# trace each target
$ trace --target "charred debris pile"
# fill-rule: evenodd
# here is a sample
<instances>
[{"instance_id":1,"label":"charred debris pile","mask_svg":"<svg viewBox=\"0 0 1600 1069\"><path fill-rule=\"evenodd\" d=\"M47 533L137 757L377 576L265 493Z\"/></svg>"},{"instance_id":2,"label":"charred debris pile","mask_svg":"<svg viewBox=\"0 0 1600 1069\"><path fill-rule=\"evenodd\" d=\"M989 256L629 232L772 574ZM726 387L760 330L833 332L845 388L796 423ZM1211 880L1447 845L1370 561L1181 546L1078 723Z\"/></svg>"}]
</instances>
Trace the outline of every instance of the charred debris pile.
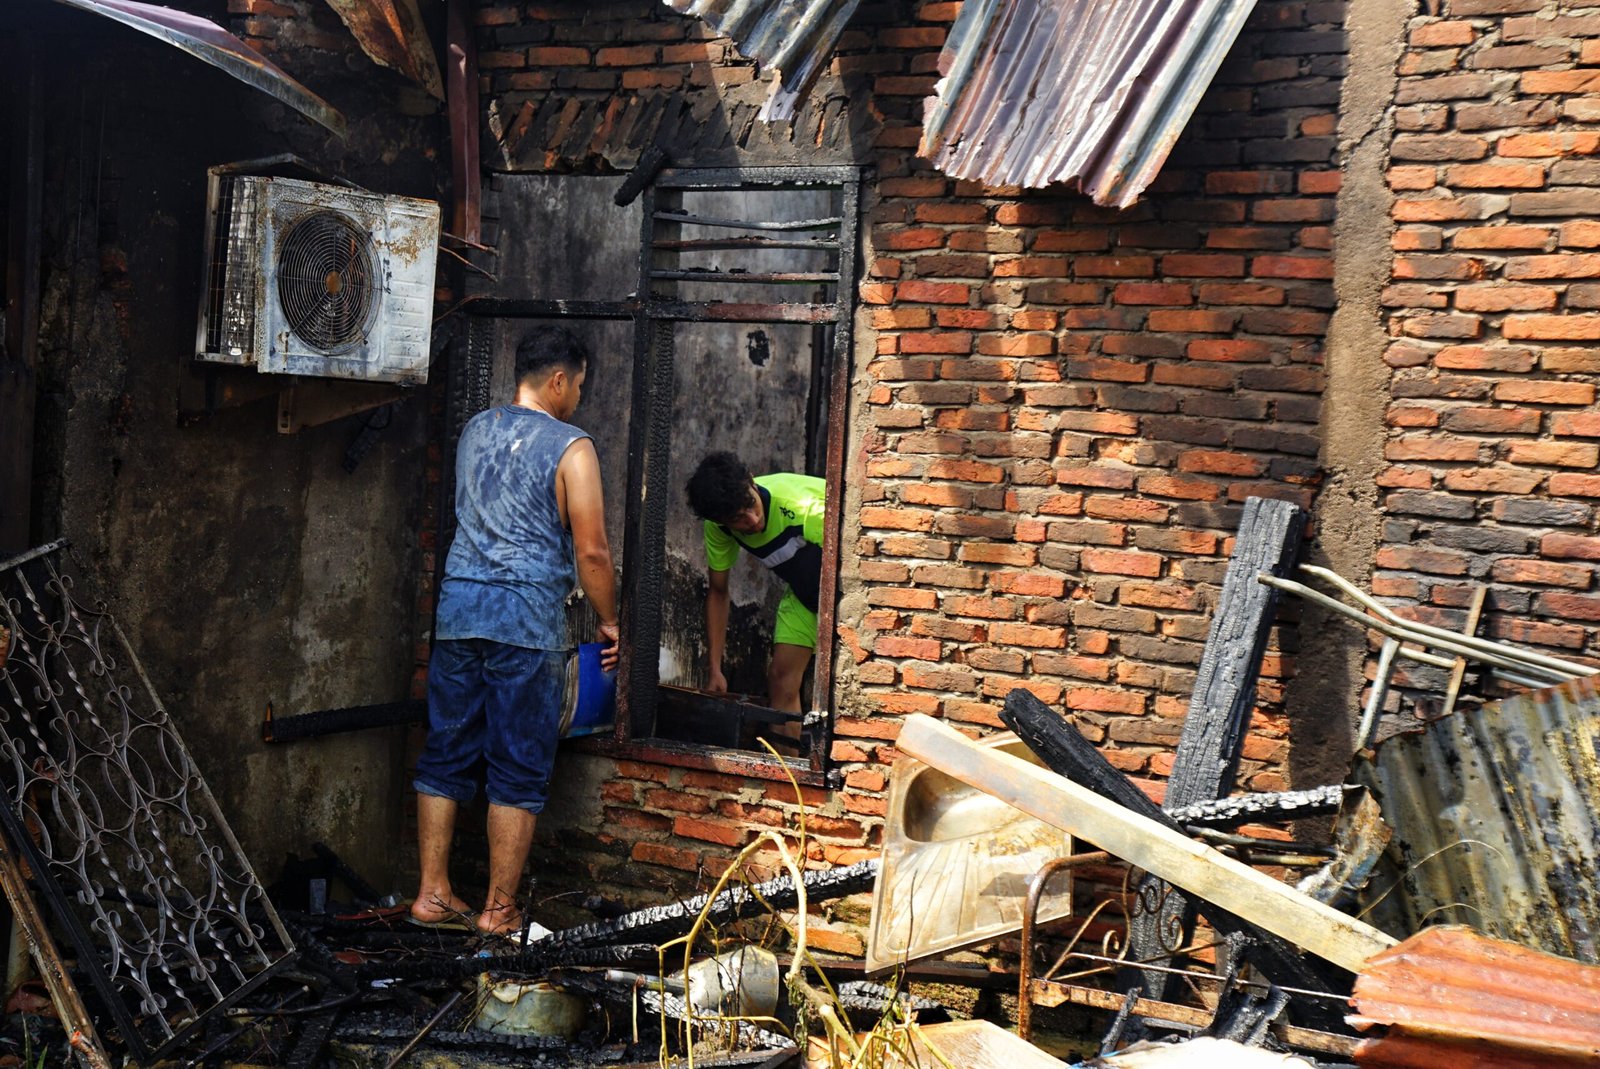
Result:
<instances>
[{"instance_id":1,"label":"charred debris pile","mask_svg":"<svg viewBox=\"0 0 1600 1069\"><path fill-rule=\"evenodd\" d=\"M703 895L550 932L536 929L511 940L480 936L470 924L422 928L320 844L320 873L291 894L268 895L239 848L125 640L102 608L79 593L64 545L51 545L0 565L0 802L0 881L14 919L7 993L18 1062L56 1044L82 1066L650 1066L965 1067L1226 1065L1503 1066L1593 1064L1600 1052L1600 697L1595 668L1475 636L1478 612L1460 634L1407 620L1334 573L1296 564L1305 516L1293 505L1249 500L1163 798L1125 777L1065 718L1022 689L1008 696L1001 718L1012 731L976 741L929 717L908 717L896 745L881 857L845 869L805 869L797 833L763 832ZM1381 645L1345 781L1275 795L1232 793L1269 630L1285 593L1366 628ZM822 961L807 950L806 917L820 901L873 892L866 961ZM1415 691L1428 678L1445 681L1410 729L1379 737L1392 679ZM1088 1048L1069 1055L1044 1035L1047 1015L1088 1025Z\"/></svg>"}]
</instances>

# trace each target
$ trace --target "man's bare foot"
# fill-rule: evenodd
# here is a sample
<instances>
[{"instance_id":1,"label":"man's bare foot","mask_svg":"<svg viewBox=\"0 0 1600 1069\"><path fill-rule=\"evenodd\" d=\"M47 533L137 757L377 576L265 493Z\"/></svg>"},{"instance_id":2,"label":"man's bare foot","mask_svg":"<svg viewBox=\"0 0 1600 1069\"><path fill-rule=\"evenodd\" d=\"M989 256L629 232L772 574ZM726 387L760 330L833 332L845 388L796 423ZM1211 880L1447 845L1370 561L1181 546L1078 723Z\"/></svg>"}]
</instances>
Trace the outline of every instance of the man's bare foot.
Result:
<instances>
[{"instance_id":1,"label":"man's bare foot","mask_svg":"<svg viewBox=\"0 0 1600 1069\"><path fill-rule=\"evenodd\" d=\"M471 907L463 900L452 893L447 896L431 893L420 893L410 906L410 914L415 920L427 924L432 924L471 917Z\"/></svg>"},{"instance_id":2,"label":"man's bare foot","mask_svg":"<svg viewBox=\"0 0 1600 1069\"><path fill-rule=\"evenodd\" d=\"M524 926L524 919L520 910L513 904L494 906L486 906L478 916L476 924L479 931L485 935L508 936L517 934Z\"/></svg>"}]
</instances>

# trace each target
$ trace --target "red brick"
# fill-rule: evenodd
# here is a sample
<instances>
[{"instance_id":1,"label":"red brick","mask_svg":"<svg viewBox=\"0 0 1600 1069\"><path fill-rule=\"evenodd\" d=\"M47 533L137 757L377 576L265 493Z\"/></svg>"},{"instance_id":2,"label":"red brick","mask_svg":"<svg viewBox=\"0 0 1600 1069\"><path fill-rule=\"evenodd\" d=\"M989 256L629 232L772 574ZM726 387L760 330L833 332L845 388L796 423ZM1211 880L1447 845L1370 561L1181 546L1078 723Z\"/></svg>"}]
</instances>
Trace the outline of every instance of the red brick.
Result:
<instances>
[{"instance_id":1,"label":"red brick","mask_svg":"<svg viewBox=\"0 0 1600 1069\"><path fill-rule=\"evenodd\" d=\"M1188 311L1159 309L1151 312L1147 320L1148 330L1170 332L1225 333L1233 330L1238 320L1238 313L1234 312L1196 310Z\"/></svg>"},{"instance_id":2,"label":"red brick","mask_svg":"<svg viewBox=\"0 0 1600 1069\"><path fill-rule=\"evenodd\" d=\"M1455 291L1455 305L1458 310L1481 312L1522 311L1545 310L1555 308L1558 296L1557 290L1546 287L1489 284L1463 287Z\"/></svg>"},{"instance_id":3,"label":"red brick","mask_svg":"<svg viewBox=\"0 0 1600 1069\"><path fill-rule=\"evenodd\" d=\"M1552 558L1567 558L1600 561L1600 538L1589 537L1559 533L1552 533L1544 536L1540 543L1540 552L1542 556Z\"/></svg>"},{"instance_id":4,"label":"red brick","mask_svg":"<svg viewBox=\"0 0 1600 1069\"><path fill-rule=\"evenodd\" d=\"M1522 165L1495 163L1457 164L1446 168L1447 182L1454 188L1508 188L1531 189L1543 188L1545 184L1545 167L1536 164Z\"/></svg>"},{"instance_id":5,"label":"red brick","mask_svg":"<svg viewBox=\"0 0 1600 1069\"><path fill-rule=\"evenodd\" d=\"M1134 691L1116 690L1100 688L1069 688L1066 692L1064 699L1068 708L1081 711L1133 715L1143 715L1146 710L1146 696Z\"/></svg>"},{"instance_id":6,"label":"red brick","mask_svg":"<svg viewBox=\"0 0 1600 1069\"><path fill-rule=\"evenodd\" d=\"M532 47L527 54L528 64L538 67L559 66L588 66L590 59L589 52L584 48L560 46Z\"/></svg>"},{"instance_id":7,"label":"red brick","mask_svg":"<svg viewBox=\"0 0 1600 1069\"><path fill-rule=\"evenodd\" d=\"M1513 463L1581 468L1593 468L1600 463L1600 446L1588 443L1549 441L1515 442L1510 444L1507 459Z\"/></svg>"},{"instance_id":8,"label":"red brick","mask_svg":"<svg viewBox=\"0 0 1600 1069\"><path fill-rule=\"evenodd\" d=\"M1202 339L1189 342L1186 348L1186 355L1195 360L1257 363L1270 362L1277 351L1277 347L1267 342L1242 339L1215 340Z\"/></svg>"},{"instance_id":9,"label":"red brick","mask_svg":"<svg viewBox=\"0 0 1600 1069\"><path fill-rule=\"evenodd\" d=\"M1162 558L1157 554L1135 551L1125 551L1086 549L1081 556L1082 566L1086 571L1154 578L1161 574Z\"/></svg>"},{"instance_id":10,"label":"red brick","mask_svg":"<svg viewBox=\"0 0 1600 1069\"><path fill-rule=\"evenodd\" d=\"M1526 494L1532 492L1544 478L1540 473L1504 468L1481 468L1446 472L1442 481L1446 489L1458 491L1509 494Z\"/></svg>"},{"instance_id":11,"label":"red brick","mask_svg":"<svg viewBox=\"0 0 1600 1069\"><path fill-rule=\"evenodd\" d=\"M895 288L895 295L899 300L911 302L946 304L967 304L971 295L970 287L957 283L938 283L915 280L899 282Z\"/></svg>"},{"instance_id":12,"label":"red brick","mask_svg":"<svg viewBox=\"0 0 1600 1069\"><path fill-rule=\"evenodd\" d=\"M1557 413L1552 415L1552 432L1557 436L1600 437L1600 412L1584 412L1582 413Z\"/></svg>"},{"instance_id":13,"label":"red brick","mask_svg":"<svg viewBox=\"0 0 1600 1069\"><path fill-rule=\"evenodd\" d=\"M1269 278L1332 279L1334 263L1330 256L1262 255L1255 258L1251 266L1251 273L1259 277Z\"/></svg>"},{"instance_id":14,"label":"red brick","mask_svg":"<svg viewBox=\"0 0 1600 1069\"><path fill-rule=\"evenodd\" d=\"M1559 405L1591 405L1595 398L1595 386L1585 383L1549 381L1505 381L1496 385L1494 392L1496 399L1514 402Z\"/></svg>"},{"instance_id":15,"label":"red brick","mask_svg":"<svg viewBox=\"0 0 1600 1069\"><path fill-rule=\"evenodd\" d=\"M699 855L693 851L676 848L656 843L637 842L633 845L630 855L634 861L668 867L690 872L698 871L700 866Z\"/></svg>"},{"instance_id":16,"label":"red brick","mask_svg":"<svg viewBox=\"0 0 1600 1069\"><path fill-rule=\"evenodd\" d=\"M1121 283L1113 288L1113 299L1116 303L1134 305L1188 305L1193 303L1192 289L1188 284L1172 283Z\"/></svg>"},{"instance_id":17,"label":"red brick","mask_svg":"<svg viewBox=\"0 0 1600 1069\"><path fill-rule=\"evenodd\" d=\"M1161 264L1162 273L1168 276L1215 277L1231 278L1245 275L1245 257L1235 255L1174 253L1162 257Z\"/></svg>"},{"instance_id":18,"label":"red brick","mask_svg":"<svg viewBox=\"0 0 1600 1069\"><path fill-rule=\"evenodd\" d=\"M1066 628L1038 626L1023 624L996 622L989 627L989 640L998 644L1034 648L1064 648L1066 644Z\"/></svg>"},{"instance_id":19,"label":"red brick","mask_svg":"<svg viewBox=\"0 0 1600 1069\"><path fill-rule=\"evenodd\" d=\"M1453 247L1459 249L1548 249L1554 246L1556 232L1550 227L1507 224L1503 226L1475 227L1463 228L1455 232L1451 240Z\"/></svg>"},{"instance_id":20,"label":"red brick","mask_svg":"<svg viewBox=\"0 0 1600 1069\"><path fill-rule=\"evenodd\" d=\"M1515 339L1554 340L1600 340L1600 315L1567 315L1528 316L1508 316L1502 327L1505 337Z\"/></svg>"},{"instance_id":21,"label":"red brick","mask_svg":"<svg viewBox=\"0 0 1600 1069\"><path fill-rule=\"evenodd\" d=\"M1150 256L1080 256L1073 261L1073 272L1076 277L1119 277L1123 278L1152 277L1155 273L1155 260Z\"/></svg>"},{"instance_id":22,"label":"red brick","mask_svg":"<svg viewBox=\"0 0 1600 1069\"><path fill-rule=\"evenodd\" d=\"M1448 575L1463 575L1467 573L1467 558L1465 554L1443 550L1398 546L1382 546L1377 552L1375 560L1378 567L1383 568Z\"/></svg>"},{"instance_id":23,"label":"red brick","mask_svg":"<svg viewBox=\"0 0 1600 1069\"><path fill-rule=\"evenodd\" d=\"M1563 71L1528 71L1521 75L1520 84L1522 92L1533 94L1593 94L1600 90L1600 70L1575 69Z\"/></svg>"},{"instance_id":24,"label":"red brick","mask_svg":"<svg viewBox=\"0 0 1600 1069\"><path fill-rule=\"evenodd\" d=\"M1560 586L1576 589L1589 589L1593 576L1593 568L1587 565L1572 565L1532 559L1502 559L1495 562L1492 569L1493 579L1504 582Z\"/></svg>"},{"instance_id":25,"label":"red brick","mask_svg":"<svg viewBox=\"0 0 1600 1069\"><path fill-rule=\"evenodd\" d=\"M1497 155L1504 157L1542 158L1593 154L1600 151L1600 133L1586 132L1544 132L1509 135L1498 140L1496 147Z\"/></svg>"},{"instance_id":26,"label":"red brick","mask_svg":"<svg viewBox=\"0 0 1600 1069\"><path fill-rule=\"evenodd\" d=\"M1538 256L1514 257L1507 260L1505 268L1505 277L1509 279L1547 279L1600 277L1600 254L1551 254Z\"/></svg>"},{"instance_id":27,"label":"red brick","mask_svg":"<svg viewBox=\"0 0 1600 1069\"><path fill-rule=\"evenodd\" d=\"M742 846L750 836L752 830L723 822L703 819L687 816L680 816L674 820L673 833L680 837L700 840L730 847Z\"/></svg>"},{"instance_id":28,"label":"red brick","mask_svg":"<svg viewBox=\"0 0 1600 1069\"><path fill-rule=\"evenodd\" d=\"M1553 615L1560 619L1570 619L1592 621L1600 621L1600 598L1566 594L1549 593L1538 596L1537 603L1539 611Z\"/></svg>"},{"instance_id":29,"label":"red brick","mask_svg":"<svg viewBox=\"0 0 1600 1069\"><path fill-rule=\"evenodd\" d=\"M1582 475L1571 473L1558 473L1550 476L1548 490L1551 495L1561 497L1565 496L1576 497L1600 497L1600 476Z\"/></svg>"}]
</instances>

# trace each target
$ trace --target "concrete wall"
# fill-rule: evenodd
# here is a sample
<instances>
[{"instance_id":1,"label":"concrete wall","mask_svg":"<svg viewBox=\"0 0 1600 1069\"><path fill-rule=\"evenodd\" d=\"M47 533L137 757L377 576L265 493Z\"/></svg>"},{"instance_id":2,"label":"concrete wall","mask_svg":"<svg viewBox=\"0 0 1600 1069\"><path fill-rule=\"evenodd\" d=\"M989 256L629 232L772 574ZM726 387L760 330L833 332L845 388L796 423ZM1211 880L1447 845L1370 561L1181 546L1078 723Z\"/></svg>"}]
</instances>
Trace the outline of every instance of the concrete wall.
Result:
<instances>
[{"instance_id":1,"label":"concrete wall","mask_svg":"<svg viewBox=\"0 0 1600 1069\"><path fill-rule=\"evenodd\" d=\"M260 94L166 45L86 14L25 4L46 53L47 147L44 302L37 472L37 536L71 538L87 580L107 598L254 864L270 881L285 854L324 839L380 887L393 881L405 771L400 735L394 729L268 748L258 740L265 705L282 714L405 698L413 664L427 396L420 390L397 408L386 432L352 475L340 464L362 418L347 418L290 436L276 434L272 398L198 418L186 410L197 384L190 366L199 294L206 167L287 150L378 191L438 197L443 121L397 78L366 62L337 24L307 21L274 49L277 60L347 113L352 135L342 143ZM305 14L285 7L284 26ZM258 35L278 23L255 18Z\"/></svg>"}]
</instances>

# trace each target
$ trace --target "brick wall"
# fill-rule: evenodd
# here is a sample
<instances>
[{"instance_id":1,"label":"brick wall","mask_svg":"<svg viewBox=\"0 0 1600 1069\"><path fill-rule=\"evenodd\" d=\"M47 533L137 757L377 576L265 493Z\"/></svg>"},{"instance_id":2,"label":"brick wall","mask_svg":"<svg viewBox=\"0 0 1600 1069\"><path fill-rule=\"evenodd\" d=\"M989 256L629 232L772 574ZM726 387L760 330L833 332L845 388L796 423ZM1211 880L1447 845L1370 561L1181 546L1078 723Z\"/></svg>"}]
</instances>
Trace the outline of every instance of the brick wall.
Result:
<instances>
[{"instance_id":1,"label":"brick wall","mask_svg":"<svg viewBox=\"0 0 1600 1069\"><path fill-rule=\"evenodd\" d=\"M1128 773L1159 779L1168 769L1242 501L1254 494L1311 502L1318 487L1323 343L1334 301L1331 227L1340 180L1335 132L1344 64L1343 3L1263 0L1148 198L1126 212L1097 208L1077 194L983 188L943 177L915 158L923 104L955 3L864 4L842 41L831 74L851 112L808 121L872 129L859 159L876 167L866 200L856 394L847 484L860 509L847 515L841 635L846 652L834 751L846 789L805 792L814 861L844 863L876 848L894 739L906 713L931 712L974 732L991 729L1004 694L1020 685L1062 708ZM701 24L644 1L607 9L554 0L536 4L484 3L477 11L492 166L544 171L629 166L615 149L638 95L667 90L743 146L752 67ZM720 866L760 828L794 824L798 808L790 786L625 761L601 773L600 832L566 831L566 870L583 881L636 886ZM1293 667L1287 639L1271 650L1240 782L1257 790L1284 785L1288 735L1281 690ZM848 923L824 933L842 950L860 946Z\"/></svg>"},{"instance_id":2,"label":"brick wall","mask_svg":"<svg viewBox=\"0 0 1600 1069\"><path fill-rule=\"evenodd\" d=\"M1600 105L1592 95L1600 80L1600 15L1571 13L1578 5L1524 0L1445 0L1437 14L1413 18L1400 70L1389 182L1394 194L1396 264L1384 299L1392 376L1383 485L1386 517L1374 586L1378 593L1415 603L1418 619L1459 629L1475 586L1490 585L1486 633L1563 656L1594 652L1593 629L1600 607L1594 588L1594 562L1600 559L1594 504L1600 496L1600 418L1594 409L1600 334L1600 187Z\"/></svg>"},{"instance_id":3,"label":"brick wall","mask_svg":"<svg viewBox=\"0 0 1600 1069\"><path fill-rule=\"evenodd\" d=\"M1067 711L1117 766L1138 776L1168 771L1240 504L1249 494L1311 501L1318 479L1322 339L1333 307L1331 225L1339 182L1334 134L1342 71L1343 3L1261 3L1149 196L1126 212L1097 208L1076 194L987 190L934 173L914 157L922 106L951 4L923 4L917 23L852 34L842 66L874 71L875 101L885 116L863 298L877 332L874 356L861 357L869 377L858 572L869 603L853 645L865 717L840 719L840 759L874 760L906 712L930 713L975 726L993 726L1002 696L1019 685ZM1287 727L1277 706L1289 659L1272 654L1240 781L1256 789L1282 786Z\"/></svg>"}]
</instances>

